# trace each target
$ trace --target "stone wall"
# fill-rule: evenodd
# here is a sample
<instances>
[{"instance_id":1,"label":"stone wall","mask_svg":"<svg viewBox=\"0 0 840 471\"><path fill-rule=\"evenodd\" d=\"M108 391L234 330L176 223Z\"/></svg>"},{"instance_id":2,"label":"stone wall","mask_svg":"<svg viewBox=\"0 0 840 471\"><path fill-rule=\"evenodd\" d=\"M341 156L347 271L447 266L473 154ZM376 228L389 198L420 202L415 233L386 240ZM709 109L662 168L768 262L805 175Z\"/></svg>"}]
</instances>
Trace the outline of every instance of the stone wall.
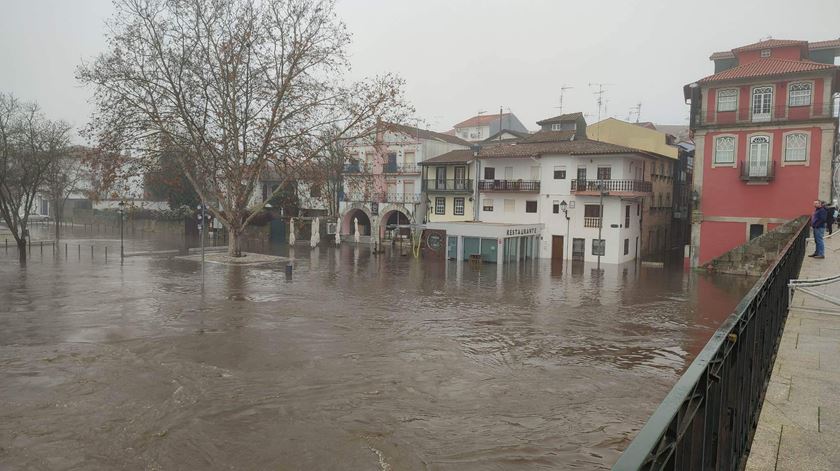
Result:
<instances>
[{"instance_id":1,"label":"stone wall","mask_svg":"<svg viewBox=\"0 0 840 471\"><path fill-rule=\"evenodd\" d=\"M802 216L790 221L739 246L700 267L700 268L712 272L749 276L760 276L776 259L783 248L798 232L801 227L809 220L808 216Z\"/></svg>"}]
</instances>

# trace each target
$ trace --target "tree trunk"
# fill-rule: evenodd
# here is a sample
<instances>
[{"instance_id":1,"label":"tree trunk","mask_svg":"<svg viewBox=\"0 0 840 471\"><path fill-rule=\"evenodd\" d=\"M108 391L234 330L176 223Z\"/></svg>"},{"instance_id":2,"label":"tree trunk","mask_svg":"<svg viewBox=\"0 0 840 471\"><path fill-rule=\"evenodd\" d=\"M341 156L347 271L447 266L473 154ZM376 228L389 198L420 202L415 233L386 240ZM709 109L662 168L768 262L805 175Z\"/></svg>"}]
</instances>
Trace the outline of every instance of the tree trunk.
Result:
<instances>
[{"instance_id":1,"label":"tree trunk","mask_svg":"<svg viewBox=\"0 0 840 471\"><path fill-rule=\"evenodd\" d=\"M229 233L228 244L228 255L234 257L242 257L242 252L241 245L242 229L229 228L228 233Z\"/></svg>"},{"instance_id":2,"label":"tree trunk","mask_svg":"<svg viewBox=\"0 0 840 471\"><path fill-rule=\"evenodd\" d=\"M19 260L22 265L26 264L27 258L27 248L26 239L25 237L18 240L17 241L18 250L19 254Z\"/></svg>"}]
</instances>

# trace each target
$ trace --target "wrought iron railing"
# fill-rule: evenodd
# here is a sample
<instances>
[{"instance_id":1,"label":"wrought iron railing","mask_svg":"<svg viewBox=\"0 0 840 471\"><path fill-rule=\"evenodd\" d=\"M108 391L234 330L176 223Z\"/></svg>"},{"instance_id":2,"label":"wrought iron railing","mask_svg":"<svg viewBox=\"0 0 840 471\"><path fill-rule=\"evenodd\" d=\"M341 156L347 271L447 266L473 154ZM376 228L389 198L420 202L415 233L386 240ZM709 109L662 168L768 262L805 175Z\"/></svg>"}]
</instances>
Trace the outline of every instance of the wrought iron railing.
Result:
<instances>
[{"instance_id":1,"label":"wrought iron railing","mask_svg":"<svg viewBox=\"0 0 840 471\"><path fill-rule=\"evenodd\" d=\"M481 180L479 183L479 191L493 191L516 192L540 192L540 181L528 180Z\"/></svg>"},{"instance_id":2,"label":"wrought iron railing","mask_svg":"<svg viewBox=\"0 0 840 471\"><path fill-rule=\"evenodd\" d=\"M792 107L785 103L763 109L761 113L753 111L750 106L738 108L732 111L714 112L710 114L693 107L693 121L695 126L702 126L730 124L742 124L776 122L787 122L806 121L814 119L827 119L837 116L837 110L829 103L815 105L797 106Z\"/></svg>"},{"instance_id":3,"label":"wrought iron railing","mask_svg":"<svg viewBox=\"0 0 840 471\"><path fill-rule=\"evenodd\" d=\"M350 162L352 163L345 164L343 170L344 173L352 174L353 173L371 173L373 169L373 164L369 163L357 162Z\"/></svg>"},{"instance_id":4,"label":"wrought iron railing","mask_svg":"<svg viewBox=\"0 0 840 471\"><path fill-rule=\"evenodd\" d=\"M415 164L405 164L387 163L383 165L383 173L394 173L403 174L416 173L420 173L420 167Z\"/></svg>"},{"instance_id":5,"label":"wrought iron railing","mask_svg":"<svg viewBox=\"0 0 840 471\"><path fill-rule=\"evenodd\" d=\"M384 198L384 202L399 203L411 203L413 204L420 203L421 199L421 194L415 193L385 193Z\"/></svg>"},{"instance_id":6,"label":"wrought iron railing","mask_svg":"<svg viewBox=\"0 0 840 471\"><path fill-rule=\"evenodd\" d=\"M410 204L416 204L422 202L422 196L418 193L375 192L348 192L341 195L342 201L349 202L372 202L385 203L383 202Z\"/></svg>"},{"instance_id":7,"label":"wrought iron railing","mask_svg":"<svg viewBox=\"0 0 840 471\"><path fill-rule=\"evenodd\" d=\"M749 162L741 161L740 164L740 177L742 181L772 181L775 176L775 161L766 162L762 164L750 164Z\"/></svg>"},{"instance_id":8,"label":"wrought iron railing","mask_svg":"<svg viewBox=\"0 0 840 471\"><path fill-rule=\"evenodd\" d=\"M431 179L423 180L423 191L440 191L463 192L471 192L473 188L473 179L449 179L445 180Z\"/></svg>"},{"instance_id":9,"label":"wrought iron railing","mask_svg":"<svg viewBox=\"0 0 840 471\"><path fill-rule=\"evenodd\" d=\"M584 191L597 192L603 191L608 192L612 191L617 192L626 192L647 193L652 192L652 183L648 181L638 180L571 180L571 192L580 192Z\"/></svg>"},{"instance_id":10,"label":"wrought iron railing","mask_svg":"<svg viewBox=\"0 0 840 471\"><path fill-rule=\"evenodd\" d=\"M757 422L787 314L788 302L788 281L797 278L803 260L808 229L807 221L803 221L797 233L784 247L775 263L769 267L705 346L615 464L612 471L661 470L742 470Z\"/></svg>"}]
</instances>

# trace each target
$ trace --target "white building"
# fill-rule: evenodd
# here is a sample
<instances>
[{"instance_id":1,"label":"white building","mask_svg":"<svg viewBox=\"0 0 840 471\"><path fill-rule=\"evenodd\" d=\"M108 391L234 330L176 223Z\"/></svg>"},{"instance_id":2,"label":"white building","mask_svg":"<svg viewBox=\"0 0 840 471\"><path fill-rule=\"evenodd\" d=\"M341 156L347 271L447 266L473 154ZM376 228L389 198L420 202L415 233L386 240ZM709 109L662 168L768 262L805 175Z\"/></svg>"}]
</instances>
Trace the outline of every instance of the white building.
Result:
<instances>
[{"instance_id":1,"label":"white building","mask_svg":"<svg viewBox=\"0 0 840 471\"><path fill-rule=\"evenodd\" d=\"M512 113L503 113L501 114L482 114L474 116L453 126L452 134L466 141L473 142L483 141L497 134L503 130L508 130L517 133L527 133L528 131L519 119Z\"/></svg>"},{"instance_id":2,"label":"white building","mask_svg":"<svg viewBox=\"0 0 840 471\"><path fill-rule=\"evenodd\" d=\"M340 198L339 209L341 217L340 233L351 240L354 233L354 221L358 220L362 241L372 243L403 233L408 234L407 228L401 231L397 227L423 223L426 212L426 200L422 197L421 168L418 163L453 150L469 148L469 143L454 136L392 123L385 123L372 140L348 146L347 152L350 157L344 170L344 190Z\"/></svg>"},{"instance_id":3,"label":"white building","mask_svg":"<svg viewBox=\"0 0 840 471\"><path fill-rule=\"evenodd\" d=\"M651 183L645 180L645 160L654 159L641 150L585 139L585 124L577 130L571 129L541 131L521 141L484 147L478 153L476 161L477 217L473 222L434 222L426 227L447 231L447 258L465 260L480 253L483 260L493 262L507 262L530 258L567 259L593 261L618 264L637 259L639 252L639 240L643 223L641 209L642 198L651 193ZM495 237L496 247L492 251L490 241Z\"/></svg>"}]
</instances>

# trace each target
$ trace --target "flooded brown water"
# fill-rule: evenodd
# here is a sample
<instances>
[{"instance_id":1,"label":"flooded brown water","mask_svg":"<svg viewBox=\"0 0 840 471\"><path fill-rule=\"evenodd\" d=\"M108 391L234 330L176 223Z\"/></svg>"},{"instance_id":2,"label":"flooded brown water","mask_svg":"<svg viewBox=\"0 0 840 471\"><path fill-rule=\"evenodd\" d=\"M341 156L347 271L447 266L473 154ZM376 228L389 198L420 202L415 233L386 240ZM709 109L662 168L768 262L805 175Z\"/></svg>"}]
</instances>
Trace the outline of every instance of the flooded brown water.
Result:
<instances>
[{"instance_id":1,"label":"flooded brown water","mask_svg":"<svg viewBox=\"0 0 840 471\"><path fill-rule=\"evenodd\" d=\"M242 267L207 264L205 291L200 290L198 263L161 257L133 257L118 263L119 241L109 234L94 242L69 240L69 256L46 249L43 258L35 247L29 264L21 269L13 249L0 253L0 469L203 469L416 470L608 469L749 285L729 278L716 280L671 270L605 265L600 273L591 265L559 267L543 261L500 267L423 262L393 251L375 257L365 249L296 247L294 280L285 281L282 264ZM130 250L167 246L156 241L128 241ZM264 248L286 256L287 247ZM103 260L103 245L109 245L109 261ZM71 249L81 242L81 257ZM92 261L89 245L97 247Z\"/></svg>"}]
</instances>

